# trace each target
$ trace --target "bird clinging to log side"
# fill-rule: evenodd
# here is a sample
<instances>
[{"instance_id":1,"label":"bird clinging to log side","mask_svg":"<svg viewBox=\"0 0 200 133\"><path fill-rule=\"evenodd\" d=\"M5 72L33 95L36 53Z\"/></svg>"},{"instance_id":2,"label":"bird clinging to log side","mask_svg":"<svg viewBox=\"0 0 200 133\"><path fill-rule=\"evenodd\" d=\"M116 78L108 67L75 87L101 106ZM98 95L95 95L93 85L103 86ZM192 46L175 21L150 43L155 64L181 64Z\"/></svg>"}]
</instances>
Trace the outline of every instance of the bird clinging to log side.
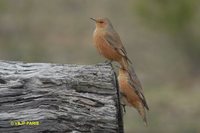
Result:
<instances>
[{"instance_id":1,"label":"bird clinging to log side","mask_svg":"<svg viewBox=\"0 0 200 133\"><path fill-rule=\"evenodd\" d=\"M147 104L141 84L136 75L134 71L131 73L123 68L119 68L118 82L119 84L120 91L122 95L122 100L124 103L126 105L134 107L138 111L142 118L145 124L146 125L147 125L146 110L149 110L149 108Z\"/></svg>"}]
</instances>

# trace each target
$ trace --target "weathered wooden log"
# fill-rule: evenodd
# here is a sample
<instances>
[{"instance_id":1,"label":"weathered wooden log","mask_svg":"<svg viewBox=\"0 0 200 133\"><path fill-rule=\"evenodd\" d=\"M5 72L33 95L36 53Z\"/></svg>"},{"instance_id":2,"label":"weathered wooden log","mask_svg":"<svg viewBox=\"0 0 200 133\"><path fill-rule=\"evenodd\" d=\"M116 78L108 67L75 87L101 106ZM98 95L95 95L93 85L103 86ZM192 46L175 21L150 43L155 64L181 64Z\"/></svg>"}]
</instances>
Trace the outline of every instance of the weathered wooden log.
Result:
<instances>
[{"instance_id":1,"label":"weathered wooden log","mask_svg":"<svg viewBox=\"0 0 200 133\"><path fill-rule=\"evenodd\" d=\"M28 63L4 61L0 61L0 133L35 133L39 132L44 133L53 133L57 132L62 133L78 133L82 132L103 133L123 133L123 124L119 99L118 87L115 73L114 72L112 66L103 63L95 65L66 65L42 63Z\"/></svg>"}]
</instances>

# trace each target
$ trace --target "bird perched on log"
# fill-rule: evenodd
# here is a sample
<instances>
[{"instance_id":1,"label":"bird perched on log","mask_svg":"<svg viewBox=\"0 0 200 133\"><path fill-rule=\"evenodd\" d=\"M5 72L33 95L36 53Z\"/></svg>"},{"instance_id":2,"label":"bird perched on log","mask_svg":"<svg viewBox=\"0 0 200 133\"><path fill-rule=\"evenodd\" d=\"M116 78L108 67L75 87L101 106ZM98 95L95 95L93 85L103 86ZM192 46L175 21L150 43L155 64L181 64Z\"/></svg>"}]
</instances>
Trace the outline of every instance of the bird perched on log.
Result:
<instances>
[{"instance_id":1,"label":"bird perched on log","mask_svg":"<svg viewBox=\"0 0 200 133\"><path fill-rule=\"evenodd\" d=\"M122 100L124 103L126 105L134 107L138 111L142 118L145 124L146 125L147 125L146 110L149 110L149 108L147 104L141 84L138 78L133 69L128 71L127 70L123 68L119 68L118 82L119 84L120 91L122 95Z\"/></svg>"},{"instance_id":2,"label":"bird perched on log","mask_svg":"<svg viewBox=\"0 0 200 133\"><path fill-rule=\"evenodd\" d=\"M93 39L95 46L101 55L105 57L107 59L111 61L111 62L114 61L118 62L123 68L128 69L128 63L132 63L131 62L128 58L127 53L118 34L115 30L110 21L108 18L98 18L100 19L90 18L96 23L96 27L93 34Z\"/></svg>"}]
</instances>

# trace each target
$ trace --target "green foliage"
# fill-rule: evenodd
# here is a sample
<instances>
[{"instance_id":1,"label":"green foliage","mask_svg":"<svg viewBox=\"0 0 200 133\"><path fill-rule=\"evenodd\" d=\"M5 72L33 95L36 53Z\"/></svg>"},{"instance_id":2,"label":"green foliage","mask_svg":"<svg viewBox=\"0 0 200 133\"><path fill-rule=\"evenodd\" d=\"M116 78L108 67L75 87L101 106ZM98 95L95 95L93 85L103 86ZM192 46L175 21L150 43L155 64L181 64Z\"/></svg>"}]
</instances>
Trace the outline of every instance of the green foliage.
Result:
<instances>
[{"instance_id":1,"label":"green foliage","mask_svg":"<svg viewBox=\"0 0 200 133\"><path fill-rule=\"evenodd\" d=\"M140 19L141 17L145 25L146 25L155 29L157 28L161 29L165 29L163 31L170 35L169 36L174 40L174 45L188 57L190 63L191 69L195 74L197 70L199 71L200 62L199 64L200 49L199 46L200 41L198 38L200 37L198 33L193 30L195 29L192 28L198 13L199 2L196 0L138 0L135 5L134 12L135 10L138 15Z\"/></svg>"},{"instance_id":2,"label":"green foliage","mask_svg":"<svg viewBox=\"0 0 200 133\"><path fill-rule=\"evenodd\" d=\"M0 0L0 14L2 10L3 11L5 8L5 2L2 0Z\"/></svg>"},{"instance_id":3,"label":"green foliage","mask_svg":"<svg viewBox=\"0 0 200 133\"><path fill-rule=\"evenodd\" d=\"M163 28L175 31L183 29L191 20L192 19L197 8L196 9L196 5L197 1L195 0L142 0L138 1L135 8L138 14L144 19L146 23L153 25L159 26Z\"/></svg>"}]
</instances>

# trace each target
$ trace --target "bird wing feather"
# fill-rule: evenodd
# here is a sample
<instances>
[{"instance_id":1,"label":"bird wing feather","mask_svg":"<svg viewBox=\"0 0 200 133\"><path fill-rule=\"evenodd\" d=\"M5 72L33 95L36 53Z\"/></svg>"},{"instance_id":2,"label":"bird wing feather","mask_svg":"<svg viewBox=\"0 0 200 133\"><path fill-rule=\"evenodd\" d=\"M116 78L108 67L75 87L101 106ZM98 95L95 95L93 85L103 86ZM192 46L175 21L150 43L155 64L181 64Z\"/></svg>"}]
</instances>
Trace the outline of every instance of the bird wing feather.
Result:
<instances>
[{"instance_id":1,"label":"bird wing feather","mask_svg":"<svg viewBox=\"0 0 200 133\"><path fill-rule=\"evenodd\" d=\"M127 56L127 53L121 41L119 36L116 32L111 34L112 33L108 33L108 32L104 34L104 38L107 43L116 50L123 56Z\"/></svg>"},{"instance_id":2,"label":"bird wing feather","mask_svg":"<svg viewBox=\"0 0 200 133\"><path fill-rule=\"evenodd\" d=\"M132 64L131 60L128 58L127 53L121 41L120 37L117 32L111 32L113 33L106 32L104 35L104 40L112 47L117 51L124 57L125 57L125 60L126 58L129 62L130 63Z\"/></svg>"}]
</instances>

